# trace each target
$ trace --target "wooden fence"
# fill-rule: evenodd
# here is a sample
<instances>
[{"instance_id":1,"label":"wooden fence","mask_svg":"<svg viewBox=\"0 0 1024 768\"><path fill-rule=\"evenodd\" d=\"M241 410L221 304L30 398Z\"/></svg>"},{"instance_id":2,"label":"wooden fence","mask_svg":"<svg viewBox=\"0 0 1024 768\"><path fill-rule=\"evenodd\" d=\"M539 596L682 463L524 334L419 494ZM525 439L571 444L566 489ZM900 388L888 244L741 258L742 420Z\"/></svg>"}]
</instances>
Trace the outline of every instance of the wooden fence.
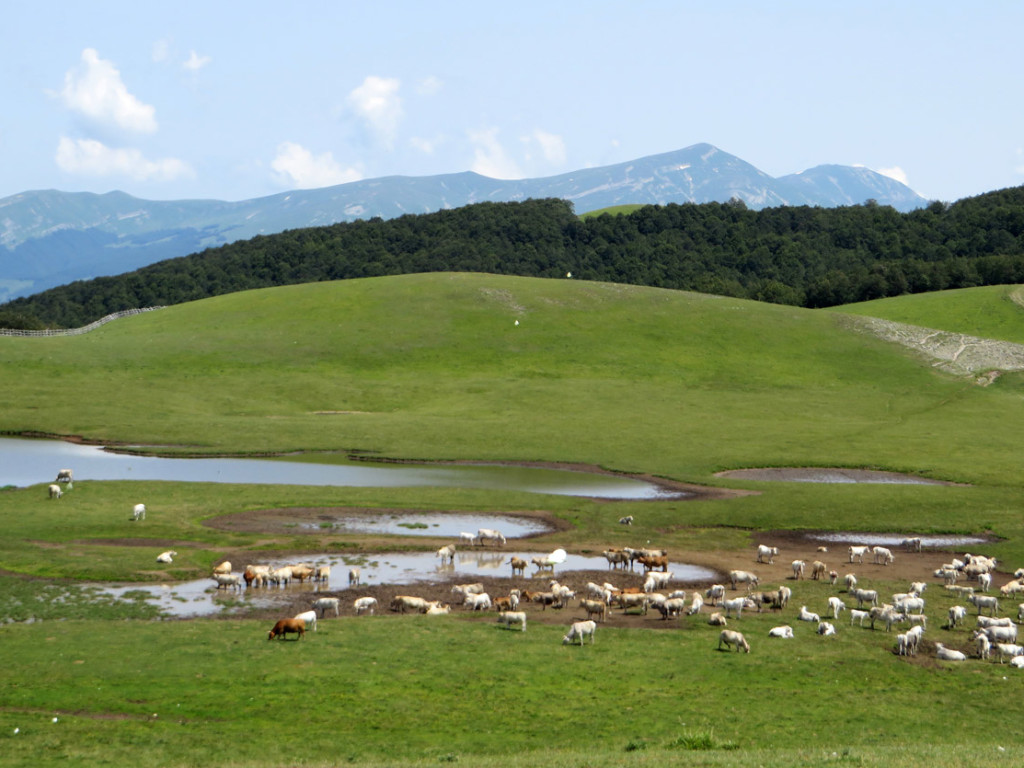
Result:
<instances>
[{"instance_id":1,"label":"wooden fence","mask_svg":"<svg viewBox=\"0 0 1024 768\"><path fill-rule=\"evenodd\" d=\"M152 307L132 309L110 314L82 327L71 329L23 330L15 329L0 329L0 336L35 337L60 336L71 336L83 334L93 330L109 322L117 319L163 308L161 305Z\"/></svg>"}]
</instances>

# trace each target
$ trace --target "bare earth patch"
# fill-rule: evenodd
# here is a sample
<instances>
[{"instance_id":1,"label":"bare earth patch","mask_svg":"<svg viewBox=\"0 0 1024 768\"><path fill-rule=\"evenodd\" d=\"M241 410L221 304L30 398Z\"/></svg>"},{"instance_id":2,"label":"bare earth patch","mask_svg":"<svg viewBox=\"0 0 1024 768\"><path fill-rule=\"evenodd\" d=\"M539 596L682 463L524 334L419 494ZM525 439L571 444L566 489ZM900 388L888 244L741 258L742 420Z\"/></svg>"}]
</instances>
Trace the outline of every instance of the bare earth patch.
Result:
<instances>
[{"instance_id":1,"label":"bare earth patch","mask_svg":"<svg viewBox=\"0 0 1024 768\"><path fill-rule=\"evenodd\" d=\"M930 362L935 367L957 376L975 376L977 385L988 386L1001 372L1024 371L1024 345L928 328L876 318L844 315L844 320L854 329L911 349Z\"/></svg>"}]
</instances>

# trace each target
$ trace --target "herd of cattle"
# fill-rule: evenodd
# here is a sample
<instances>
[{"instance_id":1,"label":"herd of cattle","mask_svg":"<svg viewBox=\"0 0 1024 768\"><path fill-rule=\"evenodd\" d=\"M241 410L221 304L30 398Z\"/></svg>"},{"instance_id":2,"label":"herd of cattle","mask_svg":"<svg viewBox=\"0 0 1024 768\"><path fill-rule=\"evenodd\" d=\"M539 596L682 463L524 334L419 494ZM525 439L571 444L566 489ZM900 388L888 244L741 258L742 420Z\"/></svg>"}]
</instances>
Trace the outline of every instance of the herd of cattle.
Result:
<instances>
[{"instance_id":1,"label":"herd of cattle","mask_svg":"<svg viewBox=\"0 0 1024 768\"><path fill-rule=\"evenodd\" d=\"M809 632L826 637L837 634L841 612L847 611L851 626L896 632L893 653L912 657L919 652L929 622L924 594L928 586L927 574L884 601L876 589L868 589L852 571L841 575L820 561L793 560L781 580L789 583L770 590L762 590L759 576L750 570L732 570L723 582L690 592L671 587L674 576L665 550L610 548L602 552L619 587L607 581L572 584L571 574L556 580L550 555L533 558L537 571L530 577L525 576L526 561L514 556L507 561L513 576L528 580L502 595L491 595L483 582L452 585L448 601L407 594L396 595L387 606L391 612L443 615L458 607L467 612L495 611L498 624L526 632L528 610L578 609L583 616L571 623L562 643L593 642L596 628L621 609L622 615L648 615L652 608L665 620L699 616L710 625L721 627L717 647L751 652L750 640L737 629L745 612L787 614L794 588L806 577L836 588L818 612L803 604L793 615L794 622L807 622ZM943 639L959 638L962 650L933 641L936 659L964 662L968 657L999 660L1024 668L1024 646L1017 645L1017 623L1024 620L1024 603L1016 606L1016 617L998 617L1000 602L1024 591L1024 569L1017 570L1012 580L996 588L992 583L998 563L992 558L966 554L930 571L930 577L948 598L935 602L953 602L939 619L949 634ZM341 596L319 596L308 611L271 630L269 637L283 637L286 631L302 636L311 618L341 615ZM856 544L846 550L846 565L877 565L879 576L897 558L891 548ZM379 607L374 597L360 597L351 604L356 615L373 614ZM779 549L759 544L754 561L757 565L773 565ZM795 629L788 623L770 627L767 638L793 639ZM900 545L907 558L922 551L920 538L907 538ZM973 608L977 624L968 637L952 632L962 628ZM449 544L436 552L441 561L451 561L456 548ZM539 577L546 580L546 588L537 588ZM622 579L630 579L635 585L622 586ZM823 558L828 548L817 547Z\"/></svg>"},{"instance_id":2,"label":"herd of cattle","mask_svg":"<svg viewBox=\"0 0 1024 768\"><path fill-rule=\"evenodd\" d=\"M641 586L617 586L608 582L571 586L554 579L554 568L566 560L565 549L534 557L529 586L536 586L538 578L548 577L547 589L511 588L506 595L490 596L482 582L453 585L450 602L413 595L396 595L387 606L394 613L450 614L453 603L468 611L496 611L498 624L526 632L527 606L566 610L574 600L586 618L572 622L562 643L593 642L598 621L604 623L615 608L644 615L653 607L665 620L707 613L707 623L722 627L717 646L751 652L750 642L740 631L725 628L730 618L739 623L744 611L772 611L782 615L789 605L793 588L783 585L768 591L760 590L760 576L749 570L730 570L727 581L692 592L669 588L673 578L665 550L622 547L603 551L609 570L624 574L643 569ZM949 661L965 661L969 655L984 660L994 657L1024 669L1024 646L1018 644L1018 624L1024 620L1024 602L1016 605L1016 616L997 617L1000 597L1005 601L1024 593L1024 567L991 595L998 562L985 556L966 554L934 569L930 574L954 600L943 617L947 631L963 627L971 607L976 608L976 626L962 651L934 641L936 658ZM842 576L819 559L811 561L792 560L786 581L798 582L807 577L837 587L837 594L828 596L822 615L803 604L795 616L796 621L810 623L817 635L834 636L841 611L848 611L851 626L882 628L888 632L906 623L907 631L896 635L894 652L900 655L916 655L927 627L925 580L911 582L906 592L892 594L889 602L881 599L877 590L864 588L852 571ZM217 589L244 589L309 582L327 589L331 566L300 563L286 566L248 565L237 574L226 560L215 567L212 574ZM329 612L340 617L341 597L321 594L306 612L277 621L267 638L301 637ZM889 547L852 544L846 551L848 564L891 566L896 556ZM482 528L475 533L460 533L459 545L500 547L508 543L500 531ZM49 498L58 499L73 486L73 470L62 468L48 490ZM379 607L376 597L362 595L351 602L355 615L374 614ZM772 566L780 549L762 544L757 546L755 564ZM508 560L513 578L526 578L527 561L514 556ZM768 638L793 639L795 630L786 623L770 628ZM905 538L899 546L910 556L923 550L920 537ZM456 544L442 546L436 553L442 564L454 564ZM348 589L361 586L361 569L352 566L348 573ZM131 520L145 520L146 506L140 503L133 507ZM159 554L156 561L169 564L177 553L169 550ZM633 523L632 516L619 520L624 526ZM824 557L828 547L820 546L817 551ZM728 589L740 594L728 598Z\"/></svg>"}]
</instances>

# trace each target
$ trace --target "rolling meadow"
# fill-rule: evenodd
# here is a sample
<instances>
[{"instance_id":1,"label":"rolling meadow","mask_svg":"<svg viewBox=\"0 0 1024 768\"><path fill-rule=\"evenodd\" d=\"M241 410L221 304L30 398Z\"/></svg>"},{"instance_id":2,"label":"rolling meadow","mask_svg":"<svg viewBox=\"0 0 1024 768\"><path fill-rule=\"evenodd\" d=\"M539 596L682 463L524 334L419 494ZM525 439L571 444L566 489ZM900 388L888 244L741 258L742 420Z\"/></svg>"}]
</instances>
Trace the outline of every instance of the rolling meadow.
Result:
<instances>
[{"instance_id":1,"label":"rolling meadow","mask_svg":"<svg viewBox=\"0 0 1024 768\"><path fill-rule=\"evenodd\" d=\"M315 507L501 513L539 511L565 522L565 529L532 539L529 547L587 553L647 542L700 563L753 562L758 537L814 531L985 536L977 551L1000 559L999 585L1024 563L1024 482L1020 470L1024 374L1005 372L987 386L936 369L931 360L852 328L848 315L864 315L1024 344L1024 315L1011 285L969 289L815 310L670 290L581 281L439 273L300 285L229 294L117 320L80 337L0 338L0 434L65 436L168 455L285 455L307 461L350 463L361 458L583 465L745 493L704 500L615 501L474 489L303 487L77 480L62 500L47 500L45 484L0 489L0 635L0 737L4 765L219 766L437 765L510 766L725 765L1009 765L1024 759L1024 740L1013 726L1024 714L1022 670L993 661L937 662L932 642L970 649L969 626L944 630L946 609L959 601L928 573L928 646L914 659L894 655L892 633L851 626L845 613L829 639L801 626L792 641L768 641L769 627L795 621L793 604L823 608L836 586L783 580L783 564L769 574L795 591L789 609L729 621L752 641L750 655L717 651L718 629L696 615L655 628L612 622L583 648L560 644L574 611L531 623L526 633L503 630L490 615L330 617L300 642L267 642L268 620L239 610L211 619L163 620L140 598L111 603L88 589L91 581L154 582L202 577L228 552L259 558L264 552L432 550L444 542L431 537L225 532L206 524L212 518L261 510ZM719 471L757 467L835 467L892 470L944 481L949 485L772 483L720 478ZM908 589L878 566L857 571L883 595ZM141 499L151 510L145 523L129 523L126 512ZM155 563L153 553L172 547L180 554L169 568ZM830 561L847 570L839 547Z\"/></svg>"}]
</instances>

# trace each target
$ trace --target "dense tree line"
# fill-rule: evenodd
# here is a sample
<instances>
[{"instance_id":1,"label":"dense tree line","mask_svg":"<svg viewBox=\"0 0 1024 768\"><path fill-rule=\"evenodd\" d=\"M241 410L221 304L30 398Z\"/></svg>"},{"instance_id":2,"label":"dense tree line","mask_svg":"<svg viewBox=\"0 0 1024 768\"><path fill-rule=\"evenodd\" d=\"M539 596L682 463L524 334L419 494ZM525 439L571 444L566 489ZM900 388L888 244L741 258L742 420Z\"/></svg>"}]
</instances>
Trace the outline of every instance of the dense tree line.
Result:
<instances>
[{"instance_id":1,"label":"dense tree line","mask_svg":"<svg viewBox=\"0 0 1024 768\"><path fill-rule=\"evenodd\" d=\"M700 291L809 307L824 307L888 296L981 285L1024 282L1024 186L947 204L939 203L905 214L873 202L840 208L782 207L753 211L740 202L646 206L624 215L575 216L569 202L551 199L509 203L483 203L453 210L287 231L160 262L124 275L77 282L0 305L0 326L79 326L113 312L136 307L173 304L246 289L307 282L437 271L466 271L554 278L571 271L576 278Z\"/></svg>"}]
</instances>

